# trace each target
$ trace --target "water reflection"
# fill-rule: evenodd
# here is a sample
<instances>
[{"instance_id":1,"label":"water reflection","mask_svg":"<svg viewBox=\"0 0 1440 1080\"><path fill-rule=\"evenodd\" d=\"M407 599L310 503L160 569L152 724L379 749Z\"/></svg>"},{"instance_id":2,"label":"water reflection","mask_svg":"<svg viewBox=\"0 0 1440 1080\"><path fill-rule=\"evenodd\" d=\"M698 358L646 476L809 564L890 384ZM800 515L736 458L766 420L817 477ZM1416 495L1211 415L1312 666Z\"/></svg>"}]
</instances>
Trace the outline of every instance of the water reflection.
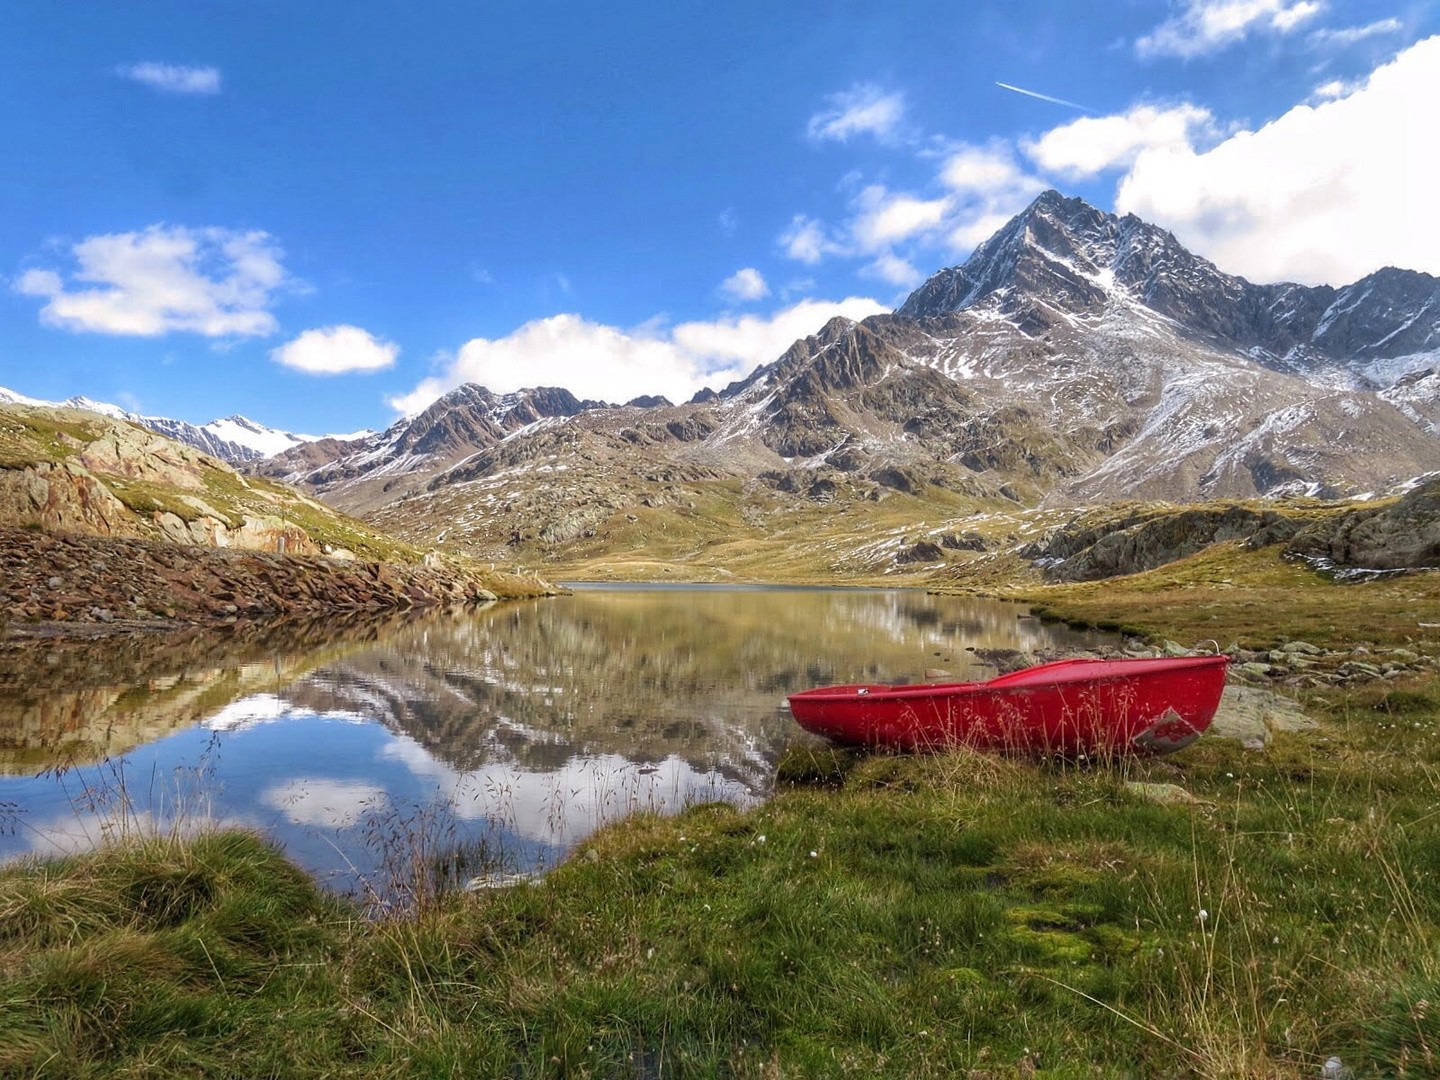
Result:
<instances>
[{"instance_id":1,"label":"water reflection","mask_svg":"<svg viewBox=\"0 0 1440 1080\"><path fill-rule=\"evenodd\" d=\"M0 651L0 768L11 775L0 779L0 855L84 848L132 820L148 827L221 823L264 829L316 875L349 889L381 870L392 856L393 834L415 828L417 812L455 843L478 843L512 870L551 862L600 823L639 809L670 810L693 801L721 798L744 803L765 793L778 750L796 730L782 704L785 693L826 682L919 680L938 666L963 679L989 676L964 648L1031 648L1088 643L1080 634L1018 617L1013 605L903 591L677 588L594 588L556 599L504 605L480 612L246 631L166 641L36 644Z\"/></svg>"}]
</instances>

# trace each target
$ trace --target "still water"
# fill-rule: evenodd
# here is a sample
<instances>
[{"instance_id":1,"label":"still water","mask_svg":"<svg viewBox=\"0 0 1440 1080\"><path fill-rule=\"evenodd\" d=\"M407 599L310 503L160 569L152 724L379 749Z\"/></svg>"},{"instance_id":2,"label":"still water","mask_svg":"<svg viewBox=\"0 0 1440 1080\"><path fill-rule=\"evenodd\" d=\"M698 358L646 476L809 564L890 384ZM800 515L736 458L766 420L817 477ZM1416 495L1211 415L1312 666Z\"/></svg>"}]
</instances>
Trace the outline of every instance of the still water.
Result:
<instances>
[{"instance_id":1,"label":"still water","mask_svg":"<svg viewBox=\"0 0 1440 1080\"><path fill-rule=\"evenodd\" d=\"M906 591L768 588L576 586L571 596L456 613L201 633L179 638L78 643L29 642L0 656L0 858L84 850L120 833L230 825L262 830L321 881L344 891L364 891L413 854L470 849L484 868L526 871L551 865L598 826L638 810L672 811L694 802L721 799L743 804L765 797L780 750L799 733L784 706L785 694L829 682L924 682L926 669L943 668L960 680L994 675L967 648L1083 647L1096 639L1031 619L1016 605Z\"/></svg>"}]
</instances>

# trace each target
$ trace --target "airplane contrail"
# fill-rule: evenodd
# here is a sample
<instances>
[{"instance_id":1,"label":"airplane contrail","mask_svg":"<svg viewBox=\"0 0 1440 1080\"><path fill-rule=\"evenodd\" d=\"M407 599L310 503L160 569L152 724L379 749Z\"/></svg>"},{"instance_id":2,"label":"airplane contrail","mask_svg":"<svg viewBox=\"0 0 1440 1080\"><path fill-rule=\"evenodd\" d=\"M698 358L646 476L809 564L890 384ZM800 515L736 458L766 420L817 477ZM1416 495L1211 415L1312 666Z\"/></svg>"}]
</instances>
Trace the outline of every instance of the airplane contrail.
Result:
<instances>
[{"instance_id":1,"label":"airplane contrail","mask_svg":"<svg viewBox=\"0 0 1440 1080\"><path fill-rule=\"evenodd\" d=\"M1022 95L1086 112L1090 111L1087 107L1074 102L1044 94L1002 82L996 81L995 85L1005 89Z\"/></svg>"}]
</instances>

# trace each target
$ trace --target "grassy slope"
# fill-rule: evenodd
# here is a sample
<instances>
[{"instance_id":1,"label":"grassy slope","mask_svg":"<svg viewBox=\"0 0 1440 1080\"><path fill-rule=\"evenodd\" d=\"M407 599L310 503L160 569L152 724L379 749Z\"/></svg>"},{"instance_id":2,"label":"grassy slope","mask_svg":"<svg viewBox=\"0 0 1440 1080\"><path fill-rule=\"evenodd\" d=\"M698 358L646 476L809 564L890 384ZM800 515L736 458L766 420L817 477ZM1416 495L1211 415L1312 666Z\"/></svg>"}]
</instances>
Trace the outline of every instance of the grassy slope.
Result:
<instances>
[{"instance_id":1,"label":"grassy slope","mask_svg":"<svg viewBox=\"0 0 1440 1080\"><path fill-rule=\"evenodd\" d=\"M304 529L317 545L348 549L364 559L408 564L420 561L424 552L327 507L293 488L266 480L242 477L228 466L184 448L188 457L194 459L199 488L181 488L110 473L96 473L104 486L146 526L156 512L170 512L189 522L201 517L205 512L188 500L197 499L220 514L228 527L240 527L246 515L273 516ZM86 445L104 437L107 431L118 427L131 428L153 443L163 437L140 427L77 410L6 407L0 411L0 468L22 468L31 464L58 463L75 459ZM152 528L155 539L161 537L158 528Z\"/></svg>"},{"instance_id":2,"label":"grassy slope","mask_svg":"<svg viewBox=\"0 0 1440 1080\"><path fill-rule=\"evenodd\" d=\"M863 500L818 504L799 497L760 497L743 493L738 483L704 485L707 495L692 508L634 506L611 517L593 538L575 540L550 550L531 543L516 553L549 577L570 580L632 580L745 581L789 583L923 585L935 572L935 564L896 564L895 552L933 533L967 529L976 514L1006 510L935 489L924 499L889 491L880 503Z\"/></svg>"},{"instance_id":3,"label":"grassy slope","mask_svg":"<svg viewBox=\"0 0 1440 1080\"><path fill-rule=\"evenodd\" d=\"M976 582L981 590L1032 603L1043 613L1080 623L1167 637L1189 644L1205 639L1259 649L1297 638L1327 648L1351 648L1359 644L1390 646L1420 643L1440 644L1440 573L1415 573L1344 585L1281 554L1280 546L1250 552L1235 544L1219 544L1190 557L1149 572L1094 582L1053 586L1022 580Z\"/></svg>"}]
</instances>

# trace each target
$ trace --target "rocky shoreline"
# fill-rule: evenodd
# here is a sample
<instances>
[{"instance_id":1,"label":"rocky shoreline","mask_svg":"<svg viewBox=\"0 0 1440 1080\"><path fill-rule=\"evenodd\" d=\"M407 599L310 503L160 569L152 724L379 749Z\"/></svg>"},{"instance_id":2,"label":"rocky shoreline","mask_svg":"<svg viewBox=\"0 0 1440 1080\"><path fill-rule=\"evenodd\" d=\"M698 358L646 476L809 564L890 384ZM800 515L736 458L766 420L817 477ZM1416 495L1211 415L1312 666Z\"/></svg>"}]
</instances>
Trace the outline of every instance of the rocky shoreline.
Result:
<instances>
[{"instance_id":1,"label":"rocky shoreline","mask_svg":"<svg viewBox=\"0 0 1440 1080\"><path fill-rule=\"evenodd\" d=\"M1440 655L1427 655L1411 648L1357 645L1347 650L1324 649L1302 640L1291 640L1275 649L1259 650L1246 649L1234 642L1220 651L1231 657L1230 682L1246 686L1283 688L1291 691L1385 681L1440 672ZM1035 664L1069 658L1112 659L1200 656L1216 653L1215 643L1208 642L1192 648L1168 639L1153 645L1131 637L1123 647L1103 647L1088 651L1041 649L1032 653L1009 649L974 649L975 656L1004 674Z\"/></svg>"},{"instance_id":2,"label":"rocky shoreline","mask_svg":"<svg viewBox=\"0 0 1440 1080\"><path fill-rule=\"evenodd\" d=\"M535 575L480 572L449 560L406 565L171 544L137 539L47 533L25 529L0 528L0 625L6 633L36 636L90 636L122 630L162 631L189 624L233 625L243 622L350 612L372 612L491 602L498 599L554 595L558 590Z\"/></svg>"}]
</instances>

